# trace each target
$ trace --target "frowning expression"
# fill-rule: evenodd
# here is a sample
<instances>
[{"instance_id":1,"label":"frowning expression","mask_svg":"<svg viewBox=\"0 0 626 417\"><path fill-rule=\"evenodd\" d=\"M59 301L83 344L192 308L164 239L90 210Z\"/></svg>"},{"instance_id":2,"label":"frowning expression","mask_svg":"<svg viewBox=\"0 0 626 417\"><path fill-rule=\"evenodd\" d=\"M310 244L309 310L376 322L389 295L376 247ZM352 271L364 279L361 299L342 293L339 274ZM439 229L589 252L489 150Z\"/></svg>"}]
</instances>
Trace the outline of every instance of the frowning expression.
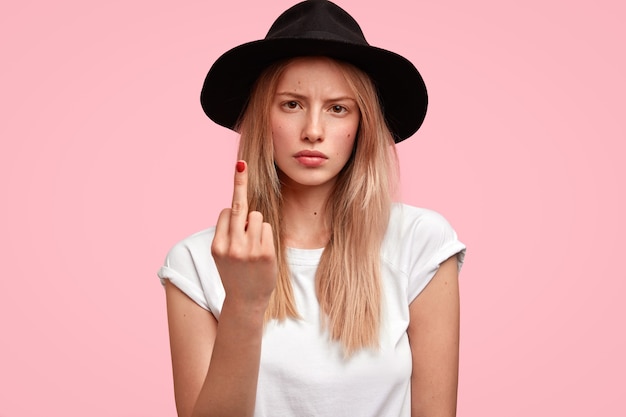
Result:
<instances>
[{"instance_id":1,"label":"frowning expression","mask_svg":"<svg viewBox=\"0 0 626 417\"><path fill-rule=\"evenodd\" d=\"M360 114L354 94L338 63L328 58L320 57L302 57L290 61L279 78L270 113L275 162L284 185L295 187L333 186L338 174L349 159L353 149L360 120Z\"/></svg>"}]
</instances>

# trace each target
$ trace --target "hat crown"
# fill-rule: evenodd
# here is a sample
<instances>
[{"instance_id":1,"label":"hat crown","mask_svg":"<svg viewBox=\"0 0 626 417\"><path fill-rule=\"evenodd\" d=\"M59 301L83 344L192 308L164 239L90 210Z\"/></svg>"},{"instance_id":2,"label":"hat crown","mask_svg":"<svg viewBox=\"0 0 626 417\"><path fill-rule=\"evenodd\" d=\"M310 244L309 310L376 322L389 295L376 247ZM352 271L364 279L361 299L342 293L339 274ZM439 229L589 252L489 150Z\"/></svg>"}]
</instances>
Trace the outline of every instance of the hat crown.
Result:
<instances>
[{"instance_id":1,"label":"hat crown","mask_svg":"<svg viewBox=\"0 0 626 417\"><path fill-rule=\"evenodd\" d=\"M281 14L268 31L266 39L296 38L301 39L324 39L362 45L368 45L360 26L348 13L332 2L325 0L308 0L297 4Z\"/></svg>"},{"instance_id":2,"label":"hat crown","mask_svg":"<svg viewBox=\"0 0 626 417\"><path fill-rule=\"evenodd\" d=\"M247 106L250 94L258 77L273 63L301 56L325 56L354 65L370 77L376 89L386 123L396 142L406 139L418 130L424 120L428 103L428 96L423 79L413 64L405 58L393 52L369 45L358 23L347 12L328 0L305 0L282 13L274 22L264 39L249 42L235 47L221 55L211 68L205 79L201 94L202 109L215 122L235 131Z\"/></svg>"}]
</instances>

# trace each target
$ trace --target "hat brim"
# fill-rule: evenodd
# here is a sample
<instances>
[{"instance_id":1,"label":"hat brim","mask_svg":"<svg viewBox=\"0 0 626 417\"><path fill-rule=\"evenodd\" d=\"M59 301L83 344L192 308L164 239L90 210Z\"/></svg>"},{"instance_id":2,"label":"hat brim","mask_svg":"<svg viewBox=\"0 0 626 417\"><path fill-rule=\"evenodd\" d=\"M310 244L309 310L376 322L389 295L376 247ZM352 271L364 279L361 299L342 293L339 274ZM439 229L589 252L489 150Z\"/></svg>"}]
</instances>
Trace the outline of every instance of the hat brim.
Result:
<instances>
[{"instance_id":1,"label":"hat brim","mask_svg":"<svg viewBox=\"0 0 626 417\"><path fill-rule=\"evenodd\" d=\"M361 45L334 40L318 39L281 38L260 40L241 45L226 52L212 66L205 80L201 94L202 108L209 118L218 124L233 130L246 105L252 86L263 70L276 61L299 56L324 56L348 62L365 71L372 79L378 91L380 100L387 123L397 143L413 135L420 127L425 117L428 101L426 88L423 79L413 64L403 57L390 51L367 45Z\"/></svg>"}]
</instances>

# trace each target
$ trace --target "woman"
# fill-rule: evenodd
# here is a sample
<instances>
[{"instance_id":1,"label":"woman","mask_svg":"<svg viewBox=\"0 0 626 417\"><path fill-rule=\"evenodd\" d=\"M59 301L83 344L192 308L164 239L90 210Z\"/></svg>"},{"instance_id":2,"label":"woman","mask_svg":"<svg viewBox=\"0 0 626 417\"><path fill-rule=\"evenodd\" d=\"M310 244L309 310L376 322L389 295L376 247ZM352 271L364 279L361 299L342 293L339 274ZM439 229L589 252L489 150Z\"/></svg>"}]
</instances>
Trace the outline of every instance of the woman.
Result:
<instances>
[{"instance_id":1,"label":"woman","mask_svg":"<svg viewBox=\"0 0 626 417\"><path fill-rule=\"evenodd\" d=\"M277 19L265 39L236 47L221 56L208 73L201 96L202 107L212 120L241 134L231 208L222 211L215 227L191 236L173 247L159 273L166 291L176 402L179 416L451 416L455 414L458 365L458 274L465 248L447 222L433 211L392 203L395 170L395 143L410 137L422 124L428 97L421 76L409 61L393 53L368 45L354 19L333 3L323 0L310 0L293 6Z\"/></svg>"}]
</instances>

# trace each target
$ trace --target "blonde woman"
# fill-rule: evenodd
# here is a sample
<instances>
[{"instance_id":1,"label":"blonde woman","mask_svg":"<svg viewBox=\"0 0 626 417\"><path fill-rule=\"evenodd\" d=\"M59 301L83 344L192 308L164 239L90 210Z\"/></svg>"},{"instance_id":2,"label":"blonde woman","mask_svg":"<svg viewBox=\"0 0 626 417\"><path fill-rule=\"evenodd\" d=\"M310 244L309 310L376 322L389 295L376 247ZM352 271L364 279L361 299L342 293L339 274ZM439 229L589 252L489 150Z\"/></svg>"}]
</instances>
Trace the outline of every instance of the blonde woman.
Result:
<instances>
[{"instance_id":1,"label":"blonde woman","mask_svg":"<svg viewBox=\"0 0 626 417\"><path fill-rule=\"evenodd\" d=\"M456 411L459 324L458 275L465 248L445 219L435 212L392 202L396 173L395 144L416 132L424 119L427 103L426 89L419 73L411 63L399 55L368 45L355 19L333 3L324 0L309 0L291 7L276 20L265 39L238 46L219 57L207 75L200 100L210 119L241 134L231 207L222 211L214 228L197 233L174 246L159 273L166 290L176 404L179 416L454 416Z\"/></svg>"}]
</instances>

